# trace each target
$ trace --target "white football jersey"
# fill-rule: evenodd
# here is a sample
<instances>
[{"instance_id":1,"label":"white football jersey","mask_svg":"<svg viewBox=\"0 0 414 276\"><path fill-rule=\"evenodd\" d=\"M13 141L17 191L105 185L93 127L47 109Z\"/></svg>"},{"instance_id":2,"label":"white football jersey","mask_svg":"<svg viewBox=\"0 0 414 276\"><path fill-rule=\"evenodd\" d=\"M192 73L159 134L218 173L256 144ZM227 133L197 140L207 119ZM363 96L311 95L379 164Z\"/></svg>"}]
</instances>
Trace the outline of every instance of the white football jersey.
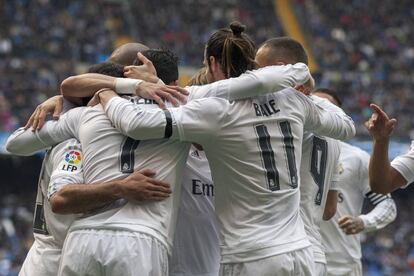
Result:
<instances>
[{"instance_id":1,"label":"white football jersey","mask_svg":"<svg viewBox=\"0 0 414 276\"><path fill-rule=\"evenodd\" d=\"M346 143L340 142L341 152L339 162L339 176L337 188L338 194L338 202L336 215L330 220L321 222L321 232L326 251L326 256L328 261L333 260L337 262L349 263L357 261L361 258L360 234L352 235L347 235L342 231L337 223L338 219L346 215L350 215L356 217L360 216L365 197L375 205L388 200L392 201L388 195L384 195L376 194L370 191L368 174L369 154L362 150ZM381 216L388 216L391 211L391 205L390 210L380 215L379 219L384 220ZM385 225L389 223L388 217L387 221ZM395 211L393 211L394 216L395 218Z\"/></svg>"},{"instance_id":2,"label":"white football jersey","mask_svg":"<svg viewBox=\"0 0 414 276\"><path fill-rule=\"evenodd\" d=\"M399 172L404 178L407 182L407 184L405 187L414 182L414 141L411 142L410 150L406 153L402 155L398 156L391 162L391 166Z\"/></svg>"},{"instance_id":3,"label":"white football jersey","mask_svg":"<svg viewBox=\"0 0 414 276\"><path fill-rule=\"evenodd\" d=\"M218 276L220 260L219 237L218 221L214 209L214 187L208 162L204 152L192 146L183 175L180 205L177 217L177 221L170 267L170 275L175 276Z\"/></svg>"},{"instance_id":4,"label":"white football jersey","mask_svg":"<svg viewBox=\"0 0 414 276\"><path fill-rule=\"evenodd\" d=\"M298 171L301 158L302 141L304 128L319 134L340 139L350 138L356 133L352 120L338 108L336 112L328 112L305 96L292 89L286 89L277 93L237 102L231 102L217 98L211 98L191 101L187 105L166 110L154 110L150 112L140 110L122 98L112 98L106 106L106 113L116 127L126 134L137 139L153 139L159 137L170 137L174 140L197 142L203 146L209 161L215 185L215 208L220 222L222 263L238 262L259 259L291 251L309 246L302 221L299 214L299 206L300 196L298 190L300 181Z\"/></svg>"},{"instance_id":5,"label":"white football jersey","mask_svg":"<svg viewBox=\"0 0 414 276\"><path fill-rule=\"evenodd\" d=\"M306 132L303 140L302 159L300 170L301 182L300 190L301 194L301 215L305 225L305 229L313 248L315 262L322 263L326 263L325 253L320 232L320 225L323 216L328 192L332 182L337 182L338 161L340 153L339 141L330 138L317 136L310 133Z\"/></svg>"},{"instance_id":6,"label":"white football jersey","mask_svg":"<svg viewBox=\"0 0 414 276\"><path fill-rule=\"evenodd\" d=\"M136 205L120 200L88 214L85 218L77 220L73 225L72 229L85 228L110 228L145 232L156 237L167 245L171 245L172 241L176 210L180 192L178 183L187 157L190 144L171 140L160 139L151 141L139 141L126 137L113 127L100 106L92 107L82 107L73 109L60 117L59 121L50 121L38 132L34 134L28 130L19 137L7 141L7 148L16 153L27 154L75 136L81 142L84 153L84 175L86 183L94 183L122 178L135 170L147 168L157 170L156 178L172 184L173 193L170 198L161 202L154 202ZM306 82L309 77L309 71L306 65L301 63L293 65L273 66L247 72L238 78L225 80L204 86L191 87L191 98L218 96L230 99L268 93ZM166 118L166 122L160 122L150 117L146 118L145 122L161 129L157 134L157 138L164 138L172 129L165 127L172 117ZM157 115L160 110L152 101L134 98L138 105L134 105L134 109L138 110L142 109ZM144 127L139 133L144 133L148 131ZM124 111L118 110L121 117ZM131 118L138 119L139 115Z\"/></svg>"},{"instance_id":7,"label":"white football jersey","mask_svg":"<svg viewBox=\"0 0 414 276\"><path fill-rule=\"evenodd\" d=\"M339 141L330 138L317 136L308 131L304 133L302 148L302 159L300 169L301 184L300 188L301 198L300 206L301 215L305 225L305 229L313 248L315 262L326 264L326 260L320 232L320 225L323 216L328 192L332 182L336 182L338 177L338 162L340 151ZM336 106L325 99L315 96L311 96L311 99L327 110L336 110Z\"/></svg>"},{"instance_id":8,"label":"white football jersey","mask_svg":"<svg viewBox=\"0 0 414 276\"><path fill-rule=\"evenodd\" d=\"M82 170L82 161L83 157L80 145L74 138L57 145L47 152L43 162L39 180L39 184L37 193L35 210L33 228L34 226L34 235L35 239L42 240L43 244L52 243L57 247L62 248L65 237L70 226L78 215L60 215L52 212L49 200L52 195L65 185L77 183L82 184L84 181ZM49 239L50 235L53 239Z\"/></svg>"}]
</instances>

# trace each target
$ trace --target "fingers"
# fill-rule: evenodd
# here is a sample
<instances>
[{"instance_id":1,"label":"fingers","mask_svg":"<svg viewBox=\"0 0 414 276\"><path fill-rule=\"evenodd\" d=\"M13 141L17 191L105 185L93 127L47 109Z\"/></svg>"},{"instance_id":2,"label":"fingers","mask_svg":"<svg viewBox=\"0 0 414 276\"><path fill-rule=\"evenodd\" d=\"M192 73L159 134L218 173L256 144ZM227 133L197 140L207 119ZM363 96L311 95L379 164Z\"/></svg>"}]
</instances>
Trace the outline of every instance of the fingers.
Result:
<instances>
[{"instance_id":1,"label":"fingers","mask_svg":"<svg viewBox=\"0 0 414 276\"><path fill-rule=\"evenodd\" d=\"M63 98L59 98L59 101L58 101L52 116L54 120L58 120L63 109Z\"/></svg>"},{"instance_id":2,"label":"fingers","mask_svg":"<svg viewBox=\"0 0 414 276\"><path fill-rule=\"evenodd\" d=\"M160 90L156 92L159 97L164 99L172 104L174 105L172 106L179 106L179 102L168 92L165 92Z\"/></svg>"},{"instance_id":3,"label":"fingers","mask_svg":"<svg viewBox=\"0 0 414 276\"><path fill-rule=\"evenodd\" d=\"M149 179L148 182L152 184L151 189L152 190L157 191L161 191L170 193L172 192L171 188L169 184L158 180L153 179Z\"/></svg>"},{"instance_id":4,"label":"fingers","mask_svg":"<svg viewBox=\"0 0 414 276\"><path fill-rule=\"evenodd\" d=\"M189 95L189 92L185 89L181 87L177 86L171 86L167 85L167 87L168 87L175 90L184 95Z\"/></svg>"},{"instance_id":5,"label":"fingers","mask_svg":"<svg viewBox=\"0 0 414 276\"><path fill-rule=\"evenodd\" d=\"M149 198L148 199L152 200L156 199L161 200L168 198L170 195L171 194L160 192L152 192Z\"/></svg>"},{"instance_id":6,"label":"fingers","mask_svg":"<svg viewBox=\"0 0 414 276\"><path fill-rule=\"evenodd\" d=\"M134 174L138 173L148 177L152 177L155 176L156 172L150 169L144 169L137 172L134 172Z\"/></svg>"},{"instance_id":7,"label":"fingers","mask_svg":"<svg viewBox=\"0 0 414 276\"><path fill-rule=\"evenodd\" d=\"M158 104L161 109L165 109L166 107L164 102L162 98L155 94L156 95L152 95L154 96L152 97L154 101Z\"/></svg>"},{"instance_id":8,"label":"fingers","mask_svg":"<svg viewBox=\"0 0 414 276\"><path fill-rule=\"evenodd\" d=\"M376 113L378 114L377 116L380 116L385 118L388 119L388 116L378 105L374 104L370 104L370 108ZM376 119L378 117L374 118Z\"/></svg>"},{"instance_id":9,"label":"fingers","mask_svg":"<svg viewBox=\"0 0 414 276\"><path fill-rule=\"evenodd\" d=\"M147 190L153 192L157 192L161 193L168 194L168 195L172 193L171 189L163 186L152 185L148 185L147 188Z\"/></svg>"},{"instance_id":10,"label":"fingers","mask_svg":"<svg viewBox=\"0 0 414 276\"><path fill-rule=\"evenodd\" d=\"M42 111L42 108L39 106L36 110L36 115L35 113L34 119L32 125L32 131L36 131L38 126L39 122L40 115Z\"/></svg>"},{"instance_id":11,"label":"fingers","mask_svg":"<svg viewBox=\"0 0 414 276\"><path fill-rule=\"evenodd\" d=\"M338 224L341 225L350 220L352 220L352 217L347 215L348 216L344 216L338 219Z\"/></svg>"},{"instance_id":12,"label":"fingers","mask_svg":"<svg viewBox=\"0 0 414 276\"><path fill-rule=\"evenodd\" d=\"M28 121L24 127L26 129L30 128L33 124L35 118L38 111L38 107L39 108L38 106L30 117Z\"/></svg>"},{"instance_id":13,"label":"fingers","mask_svg":"<svg viewBox=\"0 0 414 276\"><path fill-rule=\"evenodd\" d=\"M148 59L140 52L137 53L137 58L144 64L152 64L152 62Z\"/></svg>"},{"instance_id":14,"label":"fingers","mask_svg":"<svg viewBox=\"0 0 414 276\"><path fill-rule=\"evenodd\" d=\"M37 123L36 130L40 130L43 126L47 115L48 114L47 110L43 109L45 108L40 108L40 111L37 118Z\"/></svg>"}]
</instances>

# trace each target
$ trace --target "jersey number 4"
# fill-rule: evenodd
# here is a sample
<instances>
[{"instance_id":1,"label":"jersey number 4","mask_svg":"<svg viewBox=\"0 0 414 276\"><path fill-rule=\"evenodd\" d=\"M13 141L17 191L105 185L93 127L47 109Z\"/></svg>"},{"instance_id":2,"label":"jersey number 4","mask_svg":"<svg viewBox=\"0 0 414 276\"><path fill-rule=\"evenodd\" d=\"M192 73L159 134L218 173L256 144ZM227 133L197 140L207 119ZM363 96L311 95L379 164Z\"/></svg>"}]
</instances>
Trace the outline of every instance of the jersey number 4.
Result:
<instances>
[{"instance_id":1,"label":"jersey number 4","mask_svg":"<svg viewBox=\"0 0 414 276\"><path fill-rule=\"evenodd\" d=\"M255 126L255 130L258 138L258 144L260 149L263 165L266 172L266 177L268 186L271 191L275 191L280 190L279 175L275 158L275 154L271 145L270 140L270 136L268 130L266 126L262 124ZM294 147L293 140L293 136L290 124L287 120L279 123L280 130L283 136L283 141L285 158L287 165L290 183L288 184L293 188L297 188L298 184L297 170L296 165ZM282 158L277 159L282 161Z\"/></svg>"}]
</instances>

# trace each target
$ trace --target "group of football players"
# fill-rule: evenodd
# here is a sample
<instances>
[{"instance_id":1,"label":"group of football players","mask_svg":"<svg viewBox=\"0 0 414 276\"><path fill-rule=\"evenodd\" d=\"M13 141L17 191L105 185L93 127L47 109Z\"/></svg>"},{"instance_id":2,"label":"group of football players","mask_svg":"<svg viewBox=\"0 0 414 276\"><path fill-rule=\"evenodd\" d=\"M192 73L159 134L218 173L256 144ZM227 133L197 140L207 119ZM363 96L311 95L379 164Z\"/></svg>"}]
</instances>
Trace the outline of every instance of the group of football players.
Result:
<instances>
[{"instance_id":1,"label":"group of football players","mask_svg":"<svg viewBox=\"0 0 414 276\"><path fill-rule=\"evenodd\" d=\"M116 49L106 62L92 66L87 73L67 78L61 84L61 95L53 97L38 106L25 126L17 130L8 138L6 149L13 154L28 155L42 149L47 149L39 179L34 221L34 242L24 262L20 275L171 275L178 276L247 275L362 275L360 233L383 228L396 218L396 206L389 193L414 181L413 151L389 163L388 158L388 141L397 120L389 118L377 105L372 105L373 114L366 126L375 141L371 158L366 152L339 140L351 139L355 134L354 122L341 109L340 95L329 89L317 88L307 66L309 57L300 43L288 37L270 38L257 49L253 41L245 34L243 25L234 21L229 27L215 31L205 44L203 68L190 80L189 87L177 87L178 73L177 58L169 50L151 49L140 43L128 43ZM361 215L364 197L375 206L370 213ZM47 113L52 113L53 119L45 122Z\"/></svg>"}]
</instances>

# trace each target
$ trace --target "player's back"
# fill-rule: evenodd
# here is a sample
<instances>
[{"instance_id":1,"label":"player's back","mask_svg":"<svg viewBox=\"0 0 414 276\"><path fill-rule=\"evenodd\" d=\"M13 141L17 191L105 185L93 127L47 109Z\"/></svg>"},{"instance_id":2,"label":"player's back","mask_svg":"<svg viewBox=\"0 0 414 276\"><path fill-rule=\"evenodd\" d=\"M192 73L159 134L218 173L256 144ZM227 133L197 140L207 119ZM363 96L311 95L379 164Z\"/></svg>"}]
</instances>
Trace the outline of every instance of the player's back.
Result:
<instances>
[{"instance_id":1,"label":"player's back","mask_svg":"<svg viewBox=\"0 0 414 276\"><path fill-rule=\"evenodd\" d=\"M212 122L213 135L207 135L203 144L211 167L216 190L215 197L215 204L221 227L223 262L242 261L247 261L280 254L309 246L299 212L299 202L300 198L298 186L300 182L298 170L300 165L303 130L306 119L303 110L301 99L306 101L306 97L293 90L288 90L267 96L230 103L220 99L208 99L216 102L220 118L216 126Z\"/></svg>"},{"instance_id":2,"label":"player's back","mask_svg":"<svg viewBox=\"0 0 414 276\"><path fill-rule=\"evenodd\" d=\"M335 215L330 221L324 222L321 225L323 239L326 249L326 253L332 258L338 257L343 261L347 260L344 258L361 259L360 235L346 235L339 227L337 223L338 219L346 215L350 215L356 217L361 214L365 194L369 191L368 180L368 168L369 154L354 146L341 142L341 152L339 162L338 197L337 211Z\"/></svg>"},{"instance_id":3,"label":"player's back","mask_svg":"<svg viewBox=\"0 0 414 276\"><path fill-rule=\"evenodd\" d=\"M177 201L180 193L179 182L188 153L189 145L165 139L161 140L139 141L126 137L113 127L100 105L91 108L87 108L83 110L78 131L84 152L84 172L86 183L93 183L118 179L126 177L135 170L152 169L156 172L156 178L171 184L173 192L171 197L160 202L128 203L124 200L120 200L89 213L83 218L74 223L72 229L87 228L112 228L144 232L154 236L163 242L171 245L173 227L171 227L175 222L175 217L172 217L173 209L179 204L172 204ZM151 109L158 107L150 101L142 100L135 102L142 105L144 109Z\"/></svg>"},{"instance_id":4,"label":"player's back","mask_svg":"<svg viewBox=\"0 0 414 276\"><path fill-rule=\"evenodd\" d=\"M230 102L217 98L195 100L178 109L170 109L176 124L173 137L180 140L196 142L203 146L209 161L216 189L215 198L215 207L220 221L221 235L222 262L227 263L254 260L288 252L309 246L299 212L299 168L301 157L303 133L304 127L320 134L343 140L355 134L352 120L339 109L338 112L328 112L294 89L289 88L269 95L235 102Z\"/></svg>"},{"instance_id":5,"label":"player's back","mask_svg":"<svg viewBox=\"0 0 414 276\"><path fill-rule=\"evenodd\" d=\"M325 137L318 136L306 131L303 140L302 157L300 170L301 182L300 191L301 195L300 210L302 218L304 222L306 232L312 244L313 248L315 262L326 263L323 244L320 232L320 225L323 215L327 198L328 191L330 187L331 182L336 174L340 150L339 141Z\"/></svg>"}]
</instances>

